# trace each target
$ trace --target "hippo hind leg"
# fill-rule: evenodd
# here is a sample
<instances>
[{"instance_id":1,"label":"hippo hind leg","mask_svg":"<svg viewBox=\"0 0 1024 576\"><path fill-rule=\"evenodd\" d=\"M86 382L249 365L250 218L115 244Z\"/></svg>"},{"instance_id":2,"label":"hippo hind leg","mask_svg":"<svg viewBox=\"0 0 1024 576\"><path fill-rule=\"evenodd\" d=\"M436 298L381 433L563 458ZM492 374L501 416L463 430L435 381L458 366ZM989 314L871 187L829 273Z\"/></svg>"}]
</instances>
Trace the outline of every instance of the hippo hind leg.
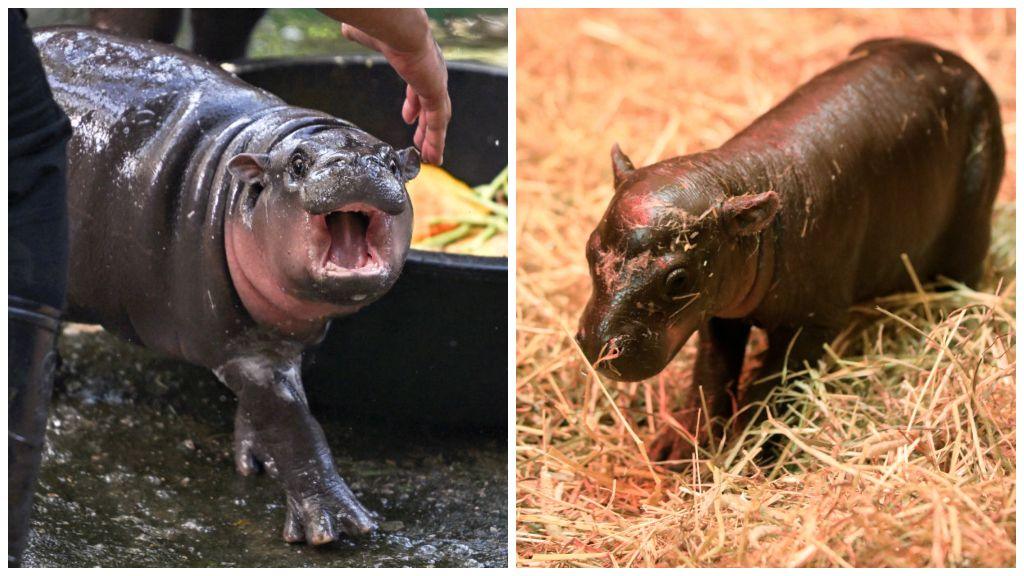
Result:
<instances>
[{"instance_id":1,"label":"hippo hind leg","mask_svg":"<svg viewBox=\"0 0 1024 576\"><path fill-rule=\"evenodd\" d=\"M984 274L986 258L990 241L991 231L991 211L986 211L985 217L974 218L966 230L958 230L944 243L945 247L940 256L942 260L938 274L966 285L975 288Z\"/></svg>"},{"instance_id":2,"label":"hippo hind leg","mask_svg":"<svg viewBox=\"0 0 1024 576\"><path fill-rule=\"evenodd\" d=\"M991 237L993 207L1003 174L1005 159L1005 146L1002 134L997 104L986 85L978 85L976 92L978 99L988 100L987 104L978 103L979 117L973 125L960 182L958 202L952 222L944 240L941 255L942 261L938 267L939 273L943 275L974 287L983 275Z\"/></svg>"},{"instance_id":3,"label":"hippo hind leg","mask_svg":"<svg viewBox=\"0 0 1024 576\"><path fill-rule=\"evenodd\" d=\"M741 428L762 423L771 413L775 418L791 409L790 401L780 396L775 396L770 405L766 403L775 388L793 378L802 376L805 366L814 366L821 357L825 355L824 345L832 341L846 321L828 325L807 325L800 327L778 327L768 333L768 348L765 350L761 365L752 381L747 383L742 392L739 403L740 411L737 416L737 426Z\"/></svg>"}]
</instances>

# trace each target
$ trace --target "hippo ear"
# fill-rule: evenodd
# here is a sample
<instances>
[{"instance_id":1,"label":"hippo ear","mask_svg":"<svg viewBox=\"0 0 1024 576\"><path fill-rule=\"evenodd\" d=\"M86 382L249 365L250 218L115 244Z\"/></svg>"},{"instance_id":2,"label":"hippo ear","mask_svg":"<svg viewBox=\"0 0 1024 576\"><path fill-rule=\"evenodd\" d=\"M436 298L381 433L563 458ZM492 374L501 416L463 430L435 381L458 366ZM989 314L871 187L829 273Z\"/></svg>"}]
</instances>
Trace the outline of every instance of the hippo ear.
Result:
<instances>
[{"instance_id":1,"label":"hippo ear","mask_svg":"<svg viewBox=\"0 0 1024 576\"><path fill-rule=\"evenodd\" d=\"M616 142L612 148L611 154L615 186L618 187L623 180L634 170L634 165L626 155L622 151Z\"/></svg>"},{"instance_id":2,"label":"hippo ear","mask_svg":"<svg viewBox=\"0 0 1024 576\"><path fill-rule=\"evenodd\" d=\"M400 172L404 181L408 182L416 177L420 170L420 152L414 147L409 147L397 152L400 166Z\"/></svg>"},{"instance_id":3,"label":"hippo ear","mask_svg":"<svg viewBox=\"0 0 1024 576\"><path fill-rule=\"evenodd\" d=\"M252 184L262 181L269 163L269 156L265 154L258 154L242 153L234 156L228 161L227 168L231 174L246 184Z\"/></svg>"},{"instance_id":4,"label":"hippo ear","mask_svg":"<svg viewBox=\"0 0 1024 576\"><path fill-rule=\"evenodd\" d=\"M780 202L777 192L769 191L764 193L731 197L722 203L720 211L720 217L727 232L735 236L741 236L752 235L760 232L771 223L777 214L780 206Z\"/></svg>"}]
</instances>

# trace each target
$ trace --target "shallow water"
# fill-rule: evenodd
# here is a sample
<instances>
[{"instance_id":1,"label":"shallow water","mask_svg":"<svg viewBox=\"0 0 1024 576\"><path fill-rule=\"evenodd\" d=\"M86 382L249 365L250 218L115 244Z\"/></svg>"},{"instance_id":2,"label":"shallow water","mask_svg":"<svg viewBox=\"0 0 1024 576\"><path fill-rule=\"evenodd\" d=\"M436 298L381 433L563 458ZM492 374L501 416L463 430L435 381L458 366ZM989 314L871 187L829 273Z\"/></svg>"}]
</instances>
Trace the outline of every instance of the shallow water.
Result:
<instances>
[{"instance_id":1,"label":"shallow water","mask_svg":"<svg viewBox=\"0 0 1024 576\"><path fill-rule=\"evenodd\" d=\"M321 420L341 473L365 506L379 515L380 532L357 542L347 538L322 548L286 544L279 538L284 519L283 494L267 476L244 478L235 474L230 453L234 397L206 371L156 356L121 342L103 332L77 332L61 338L62 363L53 405L25 566L507 566L507 475L505 445L502 434L401 427L392 422L360 423Z\"/></svg>"}]
</instances>

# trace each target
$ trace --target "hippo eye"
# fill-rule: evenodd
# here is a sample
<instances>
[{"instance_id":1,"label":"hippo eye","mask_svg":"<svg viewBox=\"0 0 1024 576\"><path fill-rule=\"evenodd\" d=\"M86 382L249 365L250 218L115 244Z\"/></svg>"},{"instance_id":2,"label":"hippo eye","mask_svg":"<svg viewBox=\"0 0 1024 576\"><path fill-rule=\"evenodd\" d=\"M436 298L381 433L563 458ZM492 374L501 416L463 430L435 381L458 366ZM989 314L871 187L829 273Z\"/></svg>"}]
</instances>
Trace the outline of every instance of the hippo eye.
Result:
<instances>
[{"instance_id":1,"label":"hippo eye","mask_svg":"<svg viewBox=\"0 0 1024 576\"><path fill-rule=\"evenodd\" d=\"M301 177L306 174L308 167L308 162L304 154L300 152L295 152L291 157L289 163L289 168L292 174L297 177Z\"/></svg>"},{"instance_id":2,"label":"hippo eye","mask_svg":"<svg viewBox=\"0 0 1024 576\"><path fill-rule=\"evenodd\" d=\"M682 268L676 268L669 273L665 278L664 283L665 294L671 297L683 295L687 292L688 284L686 274Z\"/></svg>"},{"instance_id":3,"label":"hippo eye","mask_svg":"<svg viewBox=\"0 0 1024 576\"><path fill-rule=\"evenodd\" d=\"M396 176L400 176L399 171L398 163L394 156L389 157L387 165L389 170Z\"/></svg>"}]
</instances>

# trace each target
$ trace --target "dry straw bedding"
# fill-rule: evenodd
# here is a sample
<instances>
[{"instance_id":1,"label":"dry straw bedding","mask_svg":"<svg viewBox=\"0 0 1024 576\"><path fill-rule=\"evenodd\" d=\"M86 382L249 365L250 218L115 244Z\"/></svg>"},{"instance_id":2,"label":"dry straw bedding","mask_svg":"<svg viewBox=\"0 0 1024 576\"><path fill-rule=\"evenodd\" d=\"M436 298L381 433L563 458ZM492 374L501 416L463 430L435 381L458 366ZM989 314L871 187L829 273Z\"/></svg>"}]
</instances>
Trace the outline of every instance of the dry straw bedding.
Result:
<instances>
[{"instance_id":1,"label":"dry straw bedding","mask_svg":"<svg viewBox=\"0 0 1024 576\"><path fill-rule=\"evenodd\" d=\"M1014 16L1011 11L518 11L517 498L517 562L525 566L1009 566L1015 564L1016 492L1014 167L1015 163ZM963 54L989 80L1001 101L1008 155L989 273L977 292L957 285L933 286L857 306L850 327L830 346L827 360L789 378L792 410L709 448L700 463L678 474L649 464L641 451L689 378L693 343L657 378L630 384L599 380L588 368L570 337L590 288L582 246L611 195L608 149L617 140L639 165L717 145L817 72L825 69L865 38L896 35L923 38Z\"/></svg>"}]
</instances>

